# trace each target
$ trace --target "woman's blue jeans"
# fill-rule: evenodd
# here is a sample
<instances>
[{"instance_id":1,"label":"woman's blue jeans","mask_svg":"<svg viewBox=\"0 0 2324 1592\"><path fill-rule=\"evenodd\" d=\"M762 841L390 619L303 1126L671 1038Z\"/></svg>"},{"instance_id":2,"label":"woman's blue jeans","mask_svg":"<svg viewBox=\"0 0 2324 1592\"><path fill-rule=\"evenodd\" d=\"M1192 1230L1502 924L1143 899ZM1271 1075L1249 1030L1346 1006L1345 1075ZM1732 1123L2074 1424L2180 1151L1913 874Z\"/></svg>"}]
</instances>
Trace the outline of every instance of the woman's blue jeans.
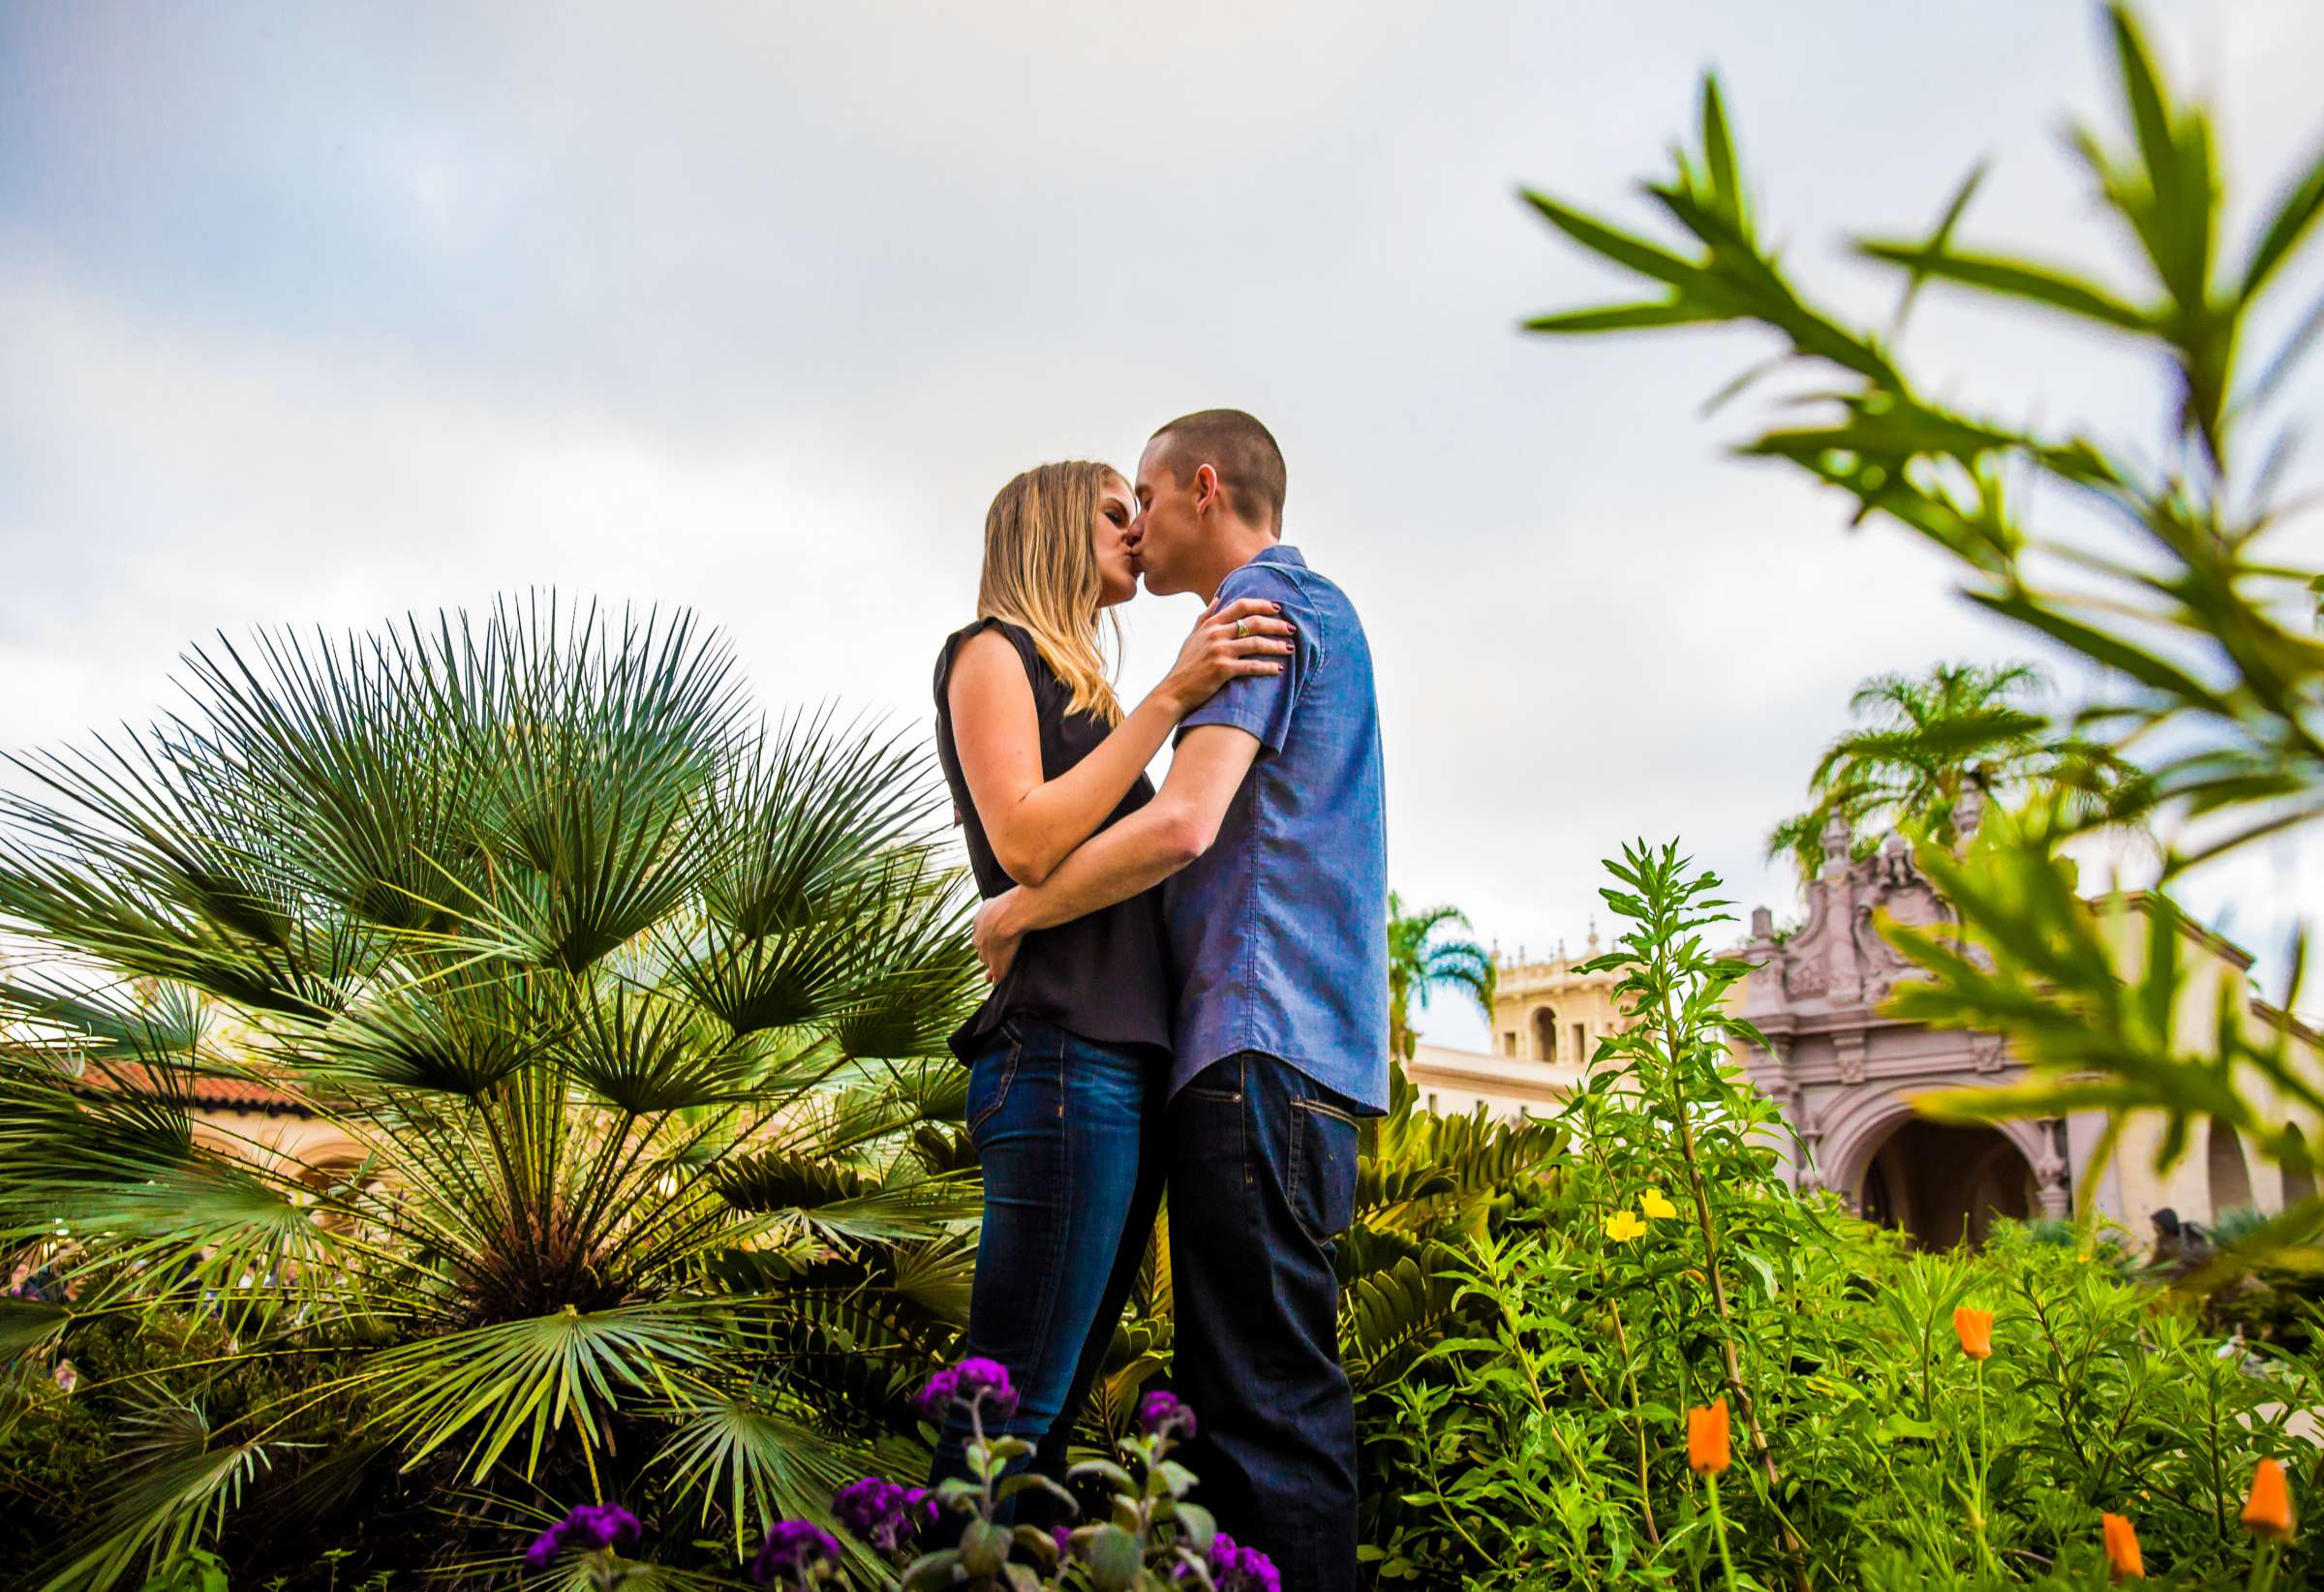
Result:
<instances>
[{"instance_id":1,"label":"woman's blue jeans","mask_svg":"<svg viewBox=\"0 0 2324 1592\"><path fill-rule=\"evenodd\" d=\"M1166 1065L1156 1056L1087 1041L1038 1018L1009 1017L972 1062L967 1100L968 1129L981 1156L985 1198L965 1352L1005 1364L1020 1397L1015 1412L997 1424L987 1418L987 1435L1003 1431L1034 1445L1033 1468L1061 1481L1073 1426L1104 1362L1118 1318L1142 1264L1161 1194ZM933 1465L933 1482L968 1475L964 1449L973 1434L965 1417L955 1411L943 1427ZM1041 1488L1018 1494L1016 1519L1047 1524L1053 1516Z\"/></svg>"}]
</instances>

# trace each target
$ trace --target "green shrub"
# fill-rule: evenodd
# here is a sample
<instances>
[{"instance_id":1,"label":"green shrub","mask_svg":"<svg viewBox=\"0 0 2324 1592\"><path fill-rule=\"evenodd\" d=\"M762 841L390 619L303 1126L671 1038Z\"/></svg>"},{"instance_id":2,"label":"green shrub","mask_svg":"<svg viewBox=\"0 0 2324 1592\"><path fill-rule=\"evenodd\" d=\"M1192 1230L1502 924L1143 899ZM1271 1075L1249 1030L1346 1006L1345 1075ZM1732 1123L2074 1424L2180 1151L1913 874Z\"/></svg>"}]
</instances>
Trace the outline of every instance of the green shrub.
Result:
<instances>
[{"instance_id":1,"label":"green shrub","mask_svg":"<svg viewBox=\"0 0 2324 1592\"><path fill-rule=\"evenodd\" d=\"M32 760L46 783L0 811L0 924L39 942L48 969L0 985L0 1248L44 1244L75 1291L67 1307L0 1300L0 1348L48 1362L132 1322L145 1364L89 1403L114 1455L99 1485L76 1485L89 1427L75 1414L55 1430L40 1545L46 1585L107 1587L210 1547L244 1580L324 1541L366 1557L350 1572L455 1567L471 1583L506 1572L541 1514L613 1497L644 1510L682 1559L728 1567L772 1517L827 1510L835 1482L868 1465L926 1462L902 1392L951 1350L964 1314L976 1182L957 1134L962 1083L942 1045L976 984L960 876L939 858L938 789L924 750L823 717L766 723L735 684L727 650L686 618L616 624L545 601L339 643L264 637L258 657L194 655L193 703L128 748ZM216 1080L256 1081L287 1093L337 1136L340 1153L316 1162L196 1131L196 1102Z\"/></svg>"},{"instance_id":2,"label":"green shrub","mask_svg":"<svg viewBox=\"0 0 2324 1592\"><path fill-rule=\"evenodd\" d=\"M2160 1114L2163 1163L2180 1157L2206 1117L2291 1175L2313 1175L2313 1150L2290 1117L2324 1116L2324 1082L2281 1025L2241 1023L2231 1009L2186 1013L2188 966L2173 912L2151 911L2144 958L2126 978L2100 914L2081 900L2066 842L2096 825L2142 818L2163 843L2162 887L2191 866L2324 819L2324 573L2282 535L2314 503L2280 490L2301 429L2293 373L2324 326L2313 310L2275 316L2310 261L2324 201L2324 151L2293 169L2242 241L2223 239L2229 207L2212 109L2180 97L2157 68L2130 4L2101 8L2119 83L2120 133L2076 125L2069 140L2120 257L2085 272L2052 241L2010 252L1960 242L1983 171L1972 171L1921 238L1851 240L1850 253L1883 273L1898 295L1886 322L1866 327L1809 290L1764 226L1714 77L1703 81L1698 145L1676 152L1676 172L1644 190L1679 234L1672 245L1628 232L1543 193L1526 196L1564 237L1648 288L1644 300L1542 315L1529 326L1556 337L1710 325L1753 328L1778 348L1725 396L1780 368L1808 376L1738 452L1781 464L1845 497L1851 523L1883 522L1925 539L1951 564L1967 598L2088 666L2092 694L2044 724L2008 713L1955 721L1941 737L1886 737L1953 757L1989 743L2040 750L2030 767L2046 790L2021 814L1991 807L1966 854L1923 842L1918 863L1952 910L1949 922L1881 930L1925 976L1898 983L1888 1015L1936 1026L2003 1032L2033 1077L2021 1086L1953 1091L1938 1109L1966 1122L2103 1109L2115 1119L2086 1176L2097 1177L2127 1113ZM2042 400L1998 384L1984 407L1914 370L1906 336L1911 309L1927 289L1978 295L2146 358L2164 429L2144 448L2047 414ZM2324 1224L2324 1197L2309 1193L2252 1234L2207 1283ZM2297 1009L2304 954L2296 947L2280 1008Z\"/></svg>"},{"instance_id":3,"label":"green shrub","mask_svg":"<svg viewBox=\"0 0 2324 1592\"><path fill-rule=\"evenodd\" d=\"M1801 1201L1777 1173L1775 1109L1729 1065L1724 994L1742 968L1701 948L1718 928L1714 887L1667 847L1629 851L1606 897L1631 925L1609 958L1636 1026L1605 1041L1561 1123L1573 1138L1547 1225L1472 1236L1452 1269L1461 1300L1479 1307L1468 1334L1440 1343L1395 1395L1396 1417L1366 1428L1375 1463L1409 1506L1365 1550L1383 1585L1421 1587L1690 1586L1721 1577L1702 1486L1687 1465L1686 1411L1725 1398L1733 1412L1734 1454L1721 1497L1738 1574L1769 1586L2009 1584L2086 1576L2098 1562L2100 1514L2126 1515L2144 1539L2149 1567L2213 1585L2248 1573L2251 1546L2233 1523L2257 1458L2277 1454L2305 1478L2318 1460L2282 1424L2324 1393L2324 1364L2278 1357L2246 1363L2151 1286L2125 1278L2119 1250L2094 1236L2005 1223L1983 1253L1917 1254L1822 1198ZM1953 1324L1959 1306L1992 1311L1992 1359L1969 1358Z\"/></svg>"}]
</instances>

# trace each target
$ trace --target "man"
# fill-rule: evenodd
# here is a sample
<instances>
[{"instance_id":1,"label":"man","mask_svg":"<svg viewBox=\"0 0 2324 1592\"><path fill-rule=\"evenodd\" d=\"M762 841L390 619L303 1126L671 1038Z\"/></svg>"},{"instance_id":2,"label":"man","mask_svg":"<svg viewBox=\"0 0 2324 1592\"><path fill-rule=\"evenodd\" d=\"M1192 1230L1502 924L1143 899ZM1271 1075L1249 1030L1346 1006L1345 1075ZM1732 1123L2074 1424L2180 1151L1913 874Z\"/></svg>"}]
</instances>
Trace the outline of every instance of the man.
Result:
<instances>
[{"instance_id":1,"label":"man","mask_svg":"<svg viewBox=\"0 0 2324 1592\"><path fill-rule=\"evenodd\" d=\"M994 897L978 915L976 940L993 977L1004 973L1024 934L1079 917L1163 882L1177 999L1166 1134L1178 1390L1198 1413L1202 1435L1188 1461L1225 1530L1269 1554L1298 1592L1345 1592L1356 1585L1356 1442L1350 1387L1338 1361L1331 1240L1352 1220L1359 1117L1387 1110L1386 860L1382 763L1371 660L1363 629L1344 595L1279 540L1286 470L1273 437L1247 413L1217 409L1180 417L1154 434L1138 465L1132 544L1149 592L1273 599L1296 627L1296 653L1284 673L1234 680L1183 722L1166 783L1148 806L1091 838L1041 884Z\"/></svg>"}]
</instances>

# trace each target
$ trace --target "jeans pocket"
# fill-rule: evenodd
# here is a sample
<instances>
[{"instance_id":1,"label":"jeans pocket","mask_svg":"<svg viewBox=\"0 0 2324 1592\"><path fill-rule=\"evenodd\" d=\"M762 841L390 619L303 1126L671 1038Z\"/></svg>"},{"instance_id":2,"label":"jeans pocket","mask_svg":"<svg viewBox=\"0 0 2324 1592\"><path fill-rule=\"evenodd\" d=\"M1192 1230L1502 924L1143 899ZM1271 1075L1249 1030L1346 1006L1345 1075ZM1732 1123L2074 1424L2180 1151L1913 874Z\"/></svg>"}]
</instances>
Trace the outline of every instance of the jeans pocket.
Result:
<instances>
[{"instance_id":1,"label":"jeans pocket","mask_svg":"<svg viewBox=\"0 0 2324 1592\"><path fill-rule=\"evenodd\" d=\"M1329 1243L1353 1223L1360 1140L1354 1117L1326 1102L1297 1097L1291 1101L1290 1183L1287 1193L1293 1216L1310 1239L1319 1244Z\"/></svg>"},{"instance_id":2,"label":"jeans pocket","mask_svg":"<svg viewBox=\"0 0 2324 1592\"><path fill-rule=\"evenodd\" d=\"M1192 1080L1180 1087L1177 1093L1184 1098L1215 1104L1240 1105L1245 1097L1245 1071L1240 1057L1229 1057L1207 1067Z\"/></svg>"},{"instance_id":3,"label":"jeans pocket","mask_svg":"<svg viewBox=\"0 0 2324 1592\"><path fill-rule=\"evenodd\" d=\"M966 1099L967 1130L972 1142L978 1142L981 1129L1005 1103L1024 1050L1022 1030L1015 1019L1005 1019L972 1064Z\"/></svg>"}]
</instances>

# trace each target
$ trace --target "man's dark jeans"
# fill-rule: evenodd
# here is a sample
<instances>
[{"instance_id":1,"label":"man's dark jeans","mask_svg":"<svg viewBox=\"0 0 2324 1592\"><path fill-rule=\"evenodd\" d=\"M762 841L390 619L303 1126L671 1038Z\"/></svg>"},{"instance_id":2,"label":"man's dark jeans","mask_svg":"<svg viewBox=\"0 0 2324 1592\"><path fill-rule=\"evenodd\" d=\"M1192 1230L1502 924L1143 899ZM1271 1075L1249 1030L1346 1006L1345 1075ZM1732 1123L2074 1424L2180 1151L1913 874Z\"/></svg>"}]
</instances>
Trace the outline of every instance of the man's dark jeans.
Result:
<instances>
[{"instance_id":1,"label":"man's dark jeans","mask_svg":"<svg viewBox=\"0 0 2324 1592\"><path fill-rule=\"evenodd\" d=\"M1350 1104L1274 1056L1246 1052L1212 1064L1178 1091L1167 1115L1171 1251L1176 1311L1174 1381L1200 1423L1200 1436L1181 1456L1199 1480L1194 1497L1211 1509L1228 1534L1269 1554L1288 1592L1352 1592L1357 1582L1356 1438L1351 1387L1339 1362L1332 1240L1352 1221L1358 1155L1358 1129Z\"/></svg>"},{"instance_id":2,"label":"man's dark jeans","mask_svg":"<svg viewBox=\"0 0 2324 1592\"><path fill-rule=\"evenodd\" d=\"M988 1436L1004 1431L1035 1445L1034 1468L1061 1480L1074 1422L1088 1395L1144 1257L1160 1196L1163 1064L1156 1056L1093 1043L1038 1019L1012 1016L972 1064L967 1099L968 1128L982 1158L985 1198L965 1352L1006 1365L1020 1396L1008 1420L985 1424ZM931 1483L966 1475L967 1420L957 1415L945 1423ZM1047 1524L1052 1513L1047 1494L1034 1488L1017 1495L1015 1517ZM948 1515L935 1537L957 1536L961 1516Z\"/></svg>"}]
</instances>

